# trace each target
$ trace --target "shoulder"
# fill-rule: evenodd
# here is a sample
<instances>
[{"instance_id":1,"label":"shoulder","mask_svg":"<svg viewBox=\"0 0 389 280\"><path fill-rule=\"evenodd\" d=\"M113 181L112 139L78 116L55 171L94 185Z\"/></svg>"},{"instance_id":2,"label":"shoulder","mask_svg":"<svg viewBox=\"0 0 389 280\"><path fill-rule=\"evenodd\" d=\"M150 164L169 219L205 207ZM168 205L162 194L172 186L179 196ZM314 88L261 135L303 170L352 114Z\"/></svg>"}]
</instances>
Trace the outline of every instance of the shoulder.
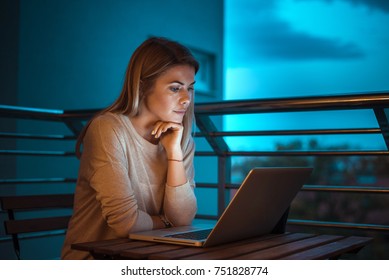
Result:
<instances>
[{"instance_id":1,"label":"shoulder","mask_svg":"<svg viewBox=\"0 0 389 280\"><path fill-rule=\"evenodd\" d=\"M91 125L97 125L95 124L104 125L111 125L116 124L120 122L120 116L117 114L109 112L107 112L94 117L94 118L91 123Z\"/></svg>"},{"instance_id":2,"label":"shoulder","mask_svg":"<svg viewBox=\"0 0 389 280\"><path fill-rule=\"evenodd\" d=\"M87 135L95 135L93 136L102 135L106 135L104 136L113 135L120 135L124 129L123 124L121 120L121 116L118 114L108 112L99 115L93 118L90 123L87 129L86 134Z\"/></svg>"},{"instance_id":3,"label":"shoulder","mask_svg":"<svg viewBox=\"0 0 389 280\"><path fill-rule=\"evenodd\" d=\"M116 129L121 127L120 115L114 113L106 112L95 117L92 120L89 126L88 130L116 130Z\"/></svg>"}]
</instances>

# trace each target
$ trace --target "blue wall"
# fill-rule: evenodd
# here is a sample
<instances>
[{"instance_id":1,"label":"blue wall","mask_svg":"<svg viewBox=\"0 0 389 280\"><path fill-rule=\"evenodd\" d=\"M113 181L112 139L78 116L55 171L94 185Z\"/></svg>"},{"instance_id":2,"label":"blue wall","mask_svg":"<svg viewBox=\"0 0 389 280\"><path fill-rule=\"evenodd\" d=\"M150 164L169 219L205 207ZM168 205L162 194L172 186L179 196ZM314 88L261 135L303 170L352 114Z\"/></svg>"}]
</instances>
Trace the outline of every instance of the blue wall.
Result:
<instances>
[{"instance_id":1,"label":"blue wall","mask_svg":"<svg viewBox=\"0 0 389 280\"><path fill-rule=\"evenodd\" d=\"M104 107L113 101L120 91L126 66L133 51L143 40L152 35L169 37L191 47L215 54L217 67L216 84L217 98L222 98L223 18L223 1L189 1L184 5L178 0L159 1L155 0L139 1L115 0L116 1L98 0L43 1L45 0L22 1L20 7L19 81L18 104L24 106L75 109ZM198 100L202 99L199 95Z\"/></svg>"},{"instance_id":2,"label":"blue wall","mask_svg":"<svg viewBox=\"0 0 389 280\"><path fill-rule=\"evenodd\" d=\"M136 47L149 36L164 36L179 41L203 56L210 56L214 62L212 87L196 94L196 102L221 100L223 96L223 0L210 1L204 0L183 2L179 0L160 1L156 0L130 1L126 0L71 0L67 1L57 0L25 0L13 1L1 1L1 38L8 43L2 45L1 58L5 57L6 66L0 68L2 73L8 73L1 78L1 104L53 109L77 109L100 108L107 106L117 97L120 92L128 60ZM1 162L6 162L10 168L1 170L1 178L72 177L77 176L78 162L75 158L59 159L52 157L41 158L27 157L19 157L15 164L9 165L10 160L2 155ZM71 134L64 125L48 123L40 126L34 121L19 121L6 131L16 130L20 132L60 134ZM55 186L35 185L18 185L15 192L26 194L41 192L72 192L75 184L67 184ZM17 140L10 143L20 149L27 148L49 150L65 149L69 151L73 151L73 143L60 143L59 145L42 141L33 144L25 140ZM34 240L24 240L22 246L28 249L21 256L25 258L54 258L61 242L53 238L57 250L53 252L42 251L42 255L34 254L41 245ZM13 257L10 243L0 239L0 259ZM203 180L200 175L205 173L206 166L195 163L197 180ZM200 201L208 199L207 194L199 190L198 196ZM204 145L201 141L197 144L199 149ZM208 203L203 203L204 207L208 207ZM0 230L0 238L4 236Z\"/></svg>"}]
</instances>

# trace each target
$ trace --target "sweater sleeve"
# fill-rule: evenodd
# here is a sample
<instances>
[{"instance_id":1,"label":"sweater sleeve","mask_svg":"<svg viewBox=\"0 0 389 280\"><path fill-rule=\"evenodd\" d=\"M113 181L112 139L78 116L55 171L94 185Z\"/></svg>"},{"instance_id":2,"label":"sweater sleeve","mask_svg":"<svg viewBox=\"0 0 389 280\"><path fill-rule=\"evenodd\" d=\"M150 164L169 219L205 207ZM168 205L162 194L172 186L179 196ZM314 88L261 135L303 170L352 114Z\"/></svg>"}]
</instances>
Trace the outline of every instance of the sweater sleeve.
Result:
<instances>
[{"instance_id":1,"label":"sweater sleeve","mask_svg":"<svg viewBox=\"0 0 389 280\"><path fill-rule=\"evenodd\" d=\"M195 185L194 178L194 172L193 161L194 157L195 145L192 138L184 152L184 164L188 180L186 183L180 186L172 187L167 185L165 190L164 205L164 213L167 219L175 226L190 225L197 211L197 203L196 198L194 192Z\"/></svg>"},{"instance_id":2,"label":"sweater sleeve","mask_svg":"<svg viewBox=\"0 0 389 280\"><path fill-rule=\"evenodd\" d=\"M150 215L145 212L138 209L137 201L129 177L127 158L127 152L124 143L125 139L120 132L120 128L115 122L113 118L101 117L94 120L89 127L84 138L84 148L82 157L86 157L88 172L90 175L89 181L96 194L96 199L100 204L103 216L107 223L116 233L120 237L127 237L130 232L153 229L153 222Z\"/></svg>"}]
</instances>

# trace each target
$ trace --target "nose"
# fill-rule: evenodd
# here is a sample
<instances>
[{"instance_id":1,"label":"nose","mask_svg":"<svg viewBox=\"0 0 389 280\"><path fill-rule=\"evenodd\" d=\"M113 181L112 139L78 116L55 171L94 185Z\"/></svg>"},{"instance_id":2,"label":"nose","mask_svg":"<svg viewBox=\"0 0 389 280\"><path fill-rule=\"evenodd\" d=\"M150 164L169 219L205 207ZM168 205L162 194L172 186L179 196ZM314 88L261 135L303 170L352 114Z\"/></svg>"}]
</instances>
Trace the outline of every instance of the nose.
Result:
<instances>
[{"instance_id":1,"label":"nose","mask_svg":"<svg viewBox=\"0 0 389 280\"><path fill-rule=\"evenodd\" d=\"M185 90L182 95L180 99L180 104L185 106L189 106L190 103L192 98L191 94L192 93L187 90Z\"/></svg>"}]
</instances>

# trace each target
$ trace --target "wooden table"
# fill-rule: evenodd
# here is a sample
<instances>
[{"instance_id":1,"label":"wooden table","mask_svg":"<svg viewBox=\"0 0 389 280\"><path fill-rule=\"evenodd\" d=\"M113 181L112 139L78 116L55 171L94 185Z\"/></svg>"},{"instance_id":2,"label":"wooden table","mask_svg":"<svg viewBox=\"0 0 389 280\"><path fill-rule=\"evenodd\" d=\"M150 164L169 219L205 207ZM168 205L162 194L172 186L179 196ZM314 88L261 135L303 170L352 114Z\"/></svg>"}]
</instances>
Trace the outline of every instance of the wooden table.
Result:
<instances>
[{"instance_id":1,"label":"wooden table","mask_svg":"<svg viewBox=\"0 0 389 280\"><path fill-rule=\"evenodd\" d=\"M136 241L128 239L116 239L83 243L73 244L71 249L89 251L95 259L187 259L199 260L238 259L244 260L261 259L269 260L272 259L295 259L299 260L310 259L335 259L346 253L356 253L362 248L369 243L373 239L368 237L328 235L319 235L303 233L287 233L283 234L271 234L259 237L206 248L189 247L180 245L173 245L150 242Z\"/></svg>"}]
</instances>

